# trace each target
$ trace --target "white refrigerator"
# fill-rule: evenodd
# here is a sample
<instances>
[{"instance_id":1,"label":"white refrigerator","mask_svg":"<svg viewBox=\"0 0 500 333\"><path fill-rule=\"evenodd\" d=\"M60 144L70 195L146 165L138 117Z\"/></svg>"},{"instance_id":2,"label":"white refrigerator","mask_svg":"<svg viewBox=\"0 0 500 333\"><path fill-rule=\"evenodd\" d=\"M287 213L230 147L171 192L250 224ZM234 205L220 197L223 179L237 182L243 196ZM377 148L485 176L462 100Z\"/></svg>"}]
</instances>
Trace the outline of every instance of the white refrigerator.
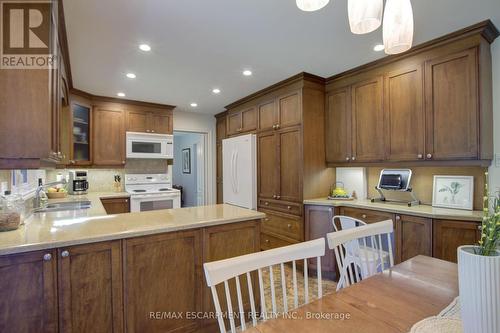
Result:
<instances>
[{"instance_id":1,"label":"white refrigerator","mask_svg":"<svg viewBox=\"0 0 500 333\"><path fill-rule=\"evenodd\" d=\"M223 174L223 199L224 203L230 204L250 209L256 209L257 205L257 167L256 144L256 134L249 134L223 140L222 144Z\"/></svg>"}]
</instances>

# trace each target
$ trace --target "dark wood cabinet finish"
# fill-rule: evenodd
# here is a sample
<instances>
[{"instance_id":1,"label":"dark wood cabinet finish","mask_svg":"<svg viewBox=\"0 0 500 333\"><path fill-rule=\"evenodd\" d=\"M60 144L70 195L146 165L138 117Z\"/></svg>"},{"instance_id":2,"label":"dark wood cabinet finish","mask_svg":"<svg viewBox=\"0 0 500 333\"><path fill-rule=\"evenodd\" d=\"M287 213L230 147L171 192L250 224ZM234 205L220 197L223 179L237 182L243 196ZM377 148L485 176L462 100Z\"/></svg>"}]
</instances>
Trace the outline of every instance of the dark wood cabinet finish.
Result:
<instances>
[{"instance_id":1,"label":"dark wood cabinet finish","mask_svg":"<svg viewBox=\"0 0 500 333\"><path fill-rule=\"evenodd\" d=\"M425 63L425 85L426 103L427 137L426 158L436 160L447 160L478 159L478 120L479 114L477 48L471 49L430 60Z\"/></svg>"},{"instance_id":2,"label":"dark wood cabinet finish","mask_svg":"<svg viewBox=\"0 0 500 333\"><path fill-rule=\"evenodd\" d=\"M216 115L216 168L216 179L217 203L219 204L223 203L223 164L222 157L223 159L222 144L222 140L226 138L227 124L226 112L224 112Z\"/></svg>"},{"instance_id":3,"label":"dark wood cabinet finish","mask_svg":"<svg viewBox=\"0 0 500 333\"><path fill-rule=\"evenodd\" d=\"M275 198L278 192L278 187L280 171L279 166L279 155L278 136L273 132L267 132L265 133L258 134L257 140L258 152L258 158L257 167L258 171L257 175L258 189L258 198Z\"/></svg>"},{"instance_id":4,"label":"dark wood cabinet finish","mask_svg":"<svg viewBox=\"0 0 500 333\"><path fill-rule=\"evenodd\" d=\"M150 317L150 312L193 312L202 311L202 292L203 288L202 267L202 248L201 229L190 231L185 231L135 238L124 240L124 308L124 314L127 332L161 332L194 331L199 328L199 321L187 318L156 320Z\"/></svg>"},{"instance_id":5,"label":"dark wood cabinet finish","mask_svg":"<svg viewBox=\"0 0 500 333\"><path fill-rule=\"evenodd\" d=\"M107 214L116 214L129 213L130 211L130 199L127 197L123 197L119 198L102 198L101 201L104 207Z\"/></svg>"},{"instance_id":6,"label":"dark wood cabinet finish","mask_svg":"<svg viewBox=\"0 0 500 333\"><path fill-rule=\"evenodd\" d=\"M472 245L478 242L481 234L480 229L481 224L477 222L470 222L447 220L433 220L433 256L437 258L453 262L457 262L457 247L464 245Z\"/></svg>"},{"instance_id":7,"label":"dark wood cabinet finish","mask_svg":"<svg viewBox=\"0 0 500 333\"><path fill-rule=\"evenodd\" d=\"M341 163L350 161L352 148L351 135L351 108L352 104L351 97L351 90L349 86L333 91L327 94L326 99L326 135L325 139L326 151L326 161L332 163L341 162Z\"/></svg>"},{"instance_id":8,"label":"dark wood cabinet finish","mask_svg":"<svg viewBox=\"0 0 500 333\"><path fill-rule=\"evenodd\" d=\"M173 116L171 110L159 111L137 110L130 110L126 112L126 130L132 132L139 132L159 134L172 134L173 132L172 122Z\"/></svg>"},{"instance_id":9,"label":"dark wood cabinet finish","mask_svg":"<svg viewBox=\"0 0 500 333\"><path fill-rule=\"evenodd\" d=\"M149 114L145 112L137 111L129 111L127 112L126 127L127 131L136 132L146 132L146 130L150 131L149 128Z\"/></svg>"},{"instance_id":10,"label":"dark wood cabinet finish","mask_svg":"<svg viewBox=\"0 0 500 333\"><path fill-rule=\"evenodd\" d=\"M352 95L352 152L351 161L365 162L380 161L384 160L385 156L384 141L384 118L382 100L383 102L383 80L380 76L369 80L354 84L351 91Z\"/></svg>"},{"instance_id":11,"label":"dark wood cabinet finish","mask_svg":"<svg viewBox=\"0 0 500 333\"><path fill-rule=\"evenodd\" d=\"M277 134L278 141L279 159L279 181L276 194L279 200L294 202L302 202L302 150L301 152L302 138L300 128L295 127L282 130Z\"/></svg>"},{"instance_id":12,"label":"dark wood cabinet finish","mask_svg":"<svg viewBox=\"0 0 500 333\"><path fill-rule=\"evenodd\" d=\"M99 106L94 108L93 113L93 153L94 165L115 166L123 166L125 163L125 122L124 111L116 108L104 107Z\"/></svg>"},{"instance_id":13,"label":"dark wood cabinet finish","mask_svg":"<svg viewBox=\"0 0 500 333\"><path fill-rule=\"evenodd\" d=\"M298 241L304 241L304 232L303 228L302 217L286 214L284 214L269 210L260 209L260 211L266 214L266 218L263 219L262 224L262 231L265 232L279 234Z\"/></svg>"},{"instance_id":14,"label":"dark wood cabinet finish","mask_svg":"<svg viewBox=\"0 0 500 333\"><path fill-rule=\"evenodd\" d=\"M278 116L277 114L279 128L284 128L301 124L302 120L301 93L296 91L289 94L284 95L277 98L278 110Z\"/></svg>"},{"instance_id":15,"label":"dark wood cabinet finish","mask_svg":"<svg viewBox=\"0 0 500 333\"><path fill-rule=\"evenodd\" d=\"M385 76L384 107L384 127L386 154L386 158L391 161L408 161L423 160L425 157L425 132L423 96L423 72L420 64L416 66L391 72Z\"/></svg>"},{"instance_id":16,"label":"dark wood cabinet finish","mask_svg":"<svg viewBox=\"0 0 500 333\"><path fill-rule=\"evenodd\" d=\"M276 103L274 99L261 104L258 107L258 130L260 131L273 130L278 121L277 116L277 112Z\"/></svg>"},{"instance_id":17,"label":"dark wood cabinet finish","mask_svg":"<svg viewBox=\"0 0 500 333\"><path fill-rule=\"evenodd\" d=\"M150 117L151 125L151 129L152 133L161 134L173 134L173 116L172 112L168 112L164 113L160 112L152 112Z\"/></svg>"},{"instance_id":18,"label":"dark wood cabinet finish","mask_svg":"<svg viewBox=\"0 0 500 333\"><path fill-rule=\"evenodd\" d=\"M334 232L333 224L332 222L335 210L335 208L326 206L314 205L305 205L305 241L312 240L319 238L325 238L328 233ZM324 278L334 280L338 275L338 270L333 250L329 250L326 246L325 256L321 257L322 277ZM310 269L316 270L316 263L314 262L310 264Z\"/></svg>"},{"instance_id":19,"label":"dark wood cabinet finish","mask_svg":"<svg viewBox=\"0 0 500 333\"><path fill-rule=\"evenodd\" d=\"M260 246L263 251L275 248L282 247L294 244L299 242L288 239L276 234L271 234L266 232L262 232L260 236L260 242L261 242Z\"/></svg>"},{"instance_id":20,"label":"dark wood cabinet finish","mask_svg":"<svg viewBox=\"0 0 500 333\"><path fill-rule=\"evenodd\" d=\"M414 256L421 255L432 256L432 219L405 215L396 215L395 220L396 220L395 233L397 241L396 245L395 262L398 263L405 261L414 257Z\"/></svg>"},{"instance_id":21,"label":"dark wood cabinet finish","mask_svg":"<svg viewBox=\"0 0 500 333\"><path fill-rule=\"evenodd\" d=\"M341 215L352 217L361 220L366 223L372 223L379 222L387 220L393 220L394 222L395 217L393 213L379 211L373 210L345 207L340 207L339 211Z\"/></svg>"},{"instance_id":22,"label":"dark wood cabinet finish","mask_svg":"<svg viewBox=\"0 0 500 333\"><path fill-rule=\"evenodd\" d=\"M228 113L227 120L227 136L238 135L244 133L253 131L257 129L257 111L256 107L250 107L252 108L244 109L239 111L233 112Z\"/></svg>"},{"instance_id":23,"label":"dark wood cabinet finish","mask_svg":"<svg viewBox=\"0 0 500 333\"><path fill-rule=\"evenodd\" d=\"M105 242L75 246L58 249L59 297L59 328L61 332L123 332L122 270L121 241Z\"/></svg>"},{"instance_id":24,"label":"dark wood cabinet finish","mask_svg":"<svg viewBox=\"0 0 500 333\"><path fill-rule=\"evenodd\" d=\"M53 333L58 332L57 297L57 255L55 250L47 250L4 256L0 256L0 332L10 332L29 333L34 332Z\"/></svg>"}]
</instances>

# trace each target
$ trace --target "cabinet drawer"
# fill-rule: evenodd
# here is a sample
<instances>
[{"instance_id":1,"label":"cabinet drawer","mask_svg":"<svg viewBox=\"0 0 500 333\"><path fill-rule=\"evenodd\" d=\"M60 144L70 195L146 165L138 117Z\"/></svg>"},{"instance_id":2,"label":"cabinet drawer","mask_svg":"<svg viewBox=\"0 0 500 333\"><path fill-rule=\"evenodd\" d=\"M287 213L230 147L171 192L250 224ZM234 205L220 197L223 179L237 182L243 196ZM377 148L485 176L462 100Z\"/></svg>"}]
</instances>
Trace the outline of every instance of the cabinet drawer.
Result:
<instances>
[{"instance_id":1,"label":"cabinet drawer","mask_svg":"<svg viewBox=\"0 0 500 333\"><path fill-rule=\"evenodd\" d=\"M261 238L260 236L261 244L261 250L266 250L291 245L296 243L286 241L277 237L271 235L266 233L261 233Z\"/></svg>"},{"instance_id":2,"label":"cabinet drawer","mask_svg":"<svg viewBox=\"0 0 500 333\"><path fill-rule=\"evenodd\" d=\"M341 207L340 210L340 215L349 216L363 221L367 223L372 223L379 222L387 220L394 220L394 214L386 212L354 208L346 207Z\"/></svg>"},{"instance_id":3,"label":"cabinet drawer","mask_svg":"<svg viewBox=\"0 0 500 333\"><path fill-rule=\"evenodd\" d=\"M273 210L282 212L290 214L302 216L302 204L287 202L280 201L276 200L263 199L259 199L258 206L261 208Z\"/></svg>"},{"instance_id":4,"label":"cabinet drawer","mask_svg":"<svg viewBox=\"0 0 500 333\"><path fill-rule=\"evenodd\" d=\"M265 230L294 239L301 241L303 240L303 223L301 217L291 216L273 213L269 211L260 210L267 215L263 220L262 224L263 230Z\"/></svg>"}]
</instances>

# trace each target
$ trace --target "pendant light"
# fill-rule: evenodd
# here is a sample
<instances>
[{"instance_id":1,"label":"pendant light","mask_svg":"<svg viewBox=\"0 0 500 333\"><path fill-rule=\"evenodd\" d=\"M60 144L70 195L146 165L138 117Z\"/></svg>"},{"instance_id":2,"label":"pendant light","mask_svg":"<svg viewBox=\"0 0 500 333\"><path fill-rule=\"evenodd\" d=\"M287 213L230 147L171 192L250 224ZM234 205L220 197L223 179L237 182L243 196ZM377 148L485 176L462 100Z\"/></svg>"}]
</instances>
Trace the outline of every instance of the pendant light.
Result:
<instances>
[{"instance_id":1,"label":"pendant light","mask_svg":"<svg viewBox=\"0 0 500 333\"><path fill-rule=\"evenodd\" d=\"M365 34L371 32L375 30L380 26L382 21L383 5L383 0L348 0L348 12L350 28L352 33L357 34Z\"/></svg>"},{"instance_id":2,"label":"pendant light","mask_svg":"<svg viewBox=\"0 0 500 333\"><path fill-rule=\"evenodd\" d=\"M404 52L412 48L414 25L412 8L410 0L387 0L385 10L383 22L383 38L385 49L385 53L390 54L396 54Z\"/></svg>"},{"instance_id":3,"label":"pendant light","mask_svg":"<svg viewBox=\"0 0 500 333\"><path fill-rule=\"evenodd\" d=\"M296 3L299 9L310 12L312 11L316 11L326 6L329 2L329 0L296 0Z\"/></svg>"}]
</instances>

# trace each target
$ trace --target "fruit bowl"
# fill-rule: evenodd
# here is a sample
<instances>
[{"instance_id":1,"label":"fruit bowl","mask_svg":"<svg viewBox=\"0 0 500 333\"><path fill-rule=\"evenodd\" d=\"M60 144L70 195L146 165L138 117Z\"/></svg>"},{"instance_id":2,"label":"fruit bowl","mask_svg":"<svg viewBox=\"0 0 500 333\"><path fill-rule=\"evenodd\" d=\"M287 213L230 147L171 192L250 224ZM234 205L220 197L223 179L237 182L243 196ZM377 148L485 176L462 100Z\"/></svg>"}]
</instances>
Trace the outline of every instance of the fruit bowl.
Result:
<instances>
[{"instance_id":1,"label":"fruit bowl","mask_svg":"<svg viewBox=\"0 0 500 333\"><path fill-rule=\"evenodd\" d=\"M47 197L50 199L55 199L66 198L68 193L66 192L54 192L50 193L51 192L47 193Z\"/></svg>"}]
</instances>

